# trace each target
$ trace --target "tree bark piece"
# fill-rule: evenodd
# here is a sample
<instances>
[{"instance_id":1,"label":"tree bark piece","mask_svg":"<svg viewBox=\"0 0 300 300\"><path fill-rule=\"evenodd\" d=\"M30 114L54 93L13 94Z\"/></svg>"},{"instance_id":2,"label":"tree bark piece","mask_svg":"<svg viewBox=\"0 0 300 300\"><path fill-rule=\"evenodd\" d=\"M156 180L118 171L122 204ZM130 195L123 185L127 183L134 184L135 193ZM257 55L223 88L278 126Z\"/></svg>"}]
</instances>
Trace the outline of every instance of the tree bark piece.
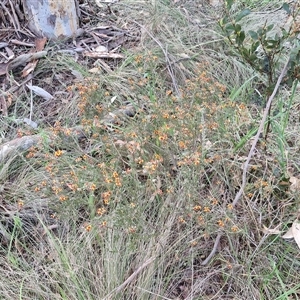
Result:
<instances>
[{"instance_id":1,"label":"tree bark piece","mask_svg":"<svg viewBox=\"0 0 300 300\"><path fill-rule=\"evenodd\" d=\"M56 39L70 37L75 35L78 28L78 19L76 5L74 0L24 0L24 9L26 14L26 18L29 22L29 28L38 35Z\"/></svg>"}]
</instances>

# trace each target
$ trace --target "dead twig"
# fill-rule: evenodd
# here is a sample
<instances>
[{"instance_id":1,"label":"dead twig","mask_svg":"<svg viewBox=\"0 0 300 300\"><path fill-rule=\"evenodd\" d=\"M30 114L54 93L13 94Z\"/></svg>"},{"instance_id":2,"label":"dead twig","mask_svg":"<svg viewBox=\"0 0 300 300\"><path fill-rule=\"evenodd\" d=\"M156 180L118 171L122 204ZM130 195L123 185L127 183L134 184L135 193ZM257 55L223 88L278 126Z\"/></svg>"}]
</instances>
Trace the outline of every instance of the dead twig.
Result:
<instances>
[{"instance_id":1,"label":"dead twig","mask_svg":"<svg viewBox=\"0 0 300 300\"><path fill-rule=\"evenodd\" d=\"M33 43L28 43L23 41L15 40L17 39L13 39L9 41L11 42L10 43L17 45L19 45L29 47L33 47L36 45Z\"/></svg>"},{"instance_id":2,"label":"dead twig","mask_svg":"<svg viewBox=\"0 0 300 300\"><path fill-rule=\"evenodd\" d=\"M9 63L8 70L9 71L32 60L38 59L46 56L48 52L46 51L39 51L39 52L24 54L21 55L17 57Z\"/></svg>"},{"instance_id":3,"label":"dead twig","mask_svg":"<svg viewBox=\"0 0 300 300\"><path fill-rule=\"evenodd\" d=\"M13 24L15 31L19 38L20 38L18 30L20 29L20 25L18 21L18 19L15 14L15 12L12 5L11 4L11 8L13 12L13 17L10 12L3 2L1 0L0 4L5 12L6 12L9 17L10 22Z\"/></svg>"},{"instance_id":4,"label":"dead twig","mask_svg":"<svg viewBox=\"0 0 300 300\"><path fill-rule=\"evenodd\" d=\"M264 126L267 119L269 110L271 106L273 100L285 75L290 60L288 59L282 70L275 87L271 95L268 100L267 104L265 108L263 116L261 120L260 125L255 137L243 168L242 181L242 182L241 186L232 203L232 205L234 208L240 199L244 191L245 185L246 187L247 173L248 167L261 134L263 131ZM206 265L214 255L216 251L223 233L221 231L217 236L212 250L208 257L202 262L202 265Z\"/></svg>"},{"instance_id":5,"label":"dead twig","mask_svg":"<svg viewBox=\"0 0 300 300\"><path fill-rule=\"evenodd\" d=\"M19 21L18 16L15 11L15 5L13 4L11 0L9 0L10 7L13 15L14 17L14 21L16 25L15 27L16 27L19 31L21 27ZM20 38L18 31L16 31L17 34Z\"/></svg>"}]
</instances>

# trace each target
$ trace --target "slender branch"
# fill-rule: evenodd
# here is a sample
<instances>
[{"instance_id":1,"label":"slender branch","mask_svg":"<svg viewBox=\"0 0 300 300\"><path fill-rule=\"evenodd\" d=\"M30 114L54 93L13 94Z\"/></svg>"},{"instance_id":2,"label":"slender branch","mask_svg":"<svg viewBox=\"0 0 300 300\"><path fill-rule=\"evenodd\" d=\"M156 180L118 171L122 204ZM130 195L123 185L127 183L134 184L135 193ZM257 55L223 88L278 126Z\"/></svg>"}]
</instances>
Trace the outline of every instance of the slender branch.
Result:
<instances>
[{"instance_id":1,"label":"slender branch","mask_svg":"<svg viewBox=\"0 0 300 300\"><path fill-rule=\"evenodd\" d=\"M249 165L250 161L252 157L257 144L261 133L262 133L265 123L267 119L269 110L271 106L273 100L275 96L276 95L282 80L285 75L289 63L289 59L284 66L275 86L275 87L269 99L265 108L263 116L258 130L253 142L243 169L242 182L242 184L239 191L236 196L232 204L234 206L236 205L240 198L243 193L244 189L246 185L247 176L247 172Z\"/></svg>"},{"instance_id":2,"label":"slender branch","mask_svg":"<svg viewBox=\"0 0 300 300\"><path fill-rule=\"evenodd\" d=\"M104 299L113 299L111 298L114 293L118 293L119 292L124 288L137 277L137 275L151 263L155 260L156 257L152 257L147 260L131 275L119 286L114 290L109 293Z\"/></svg>"},{"instance_id":3,"label":"slender branch","mask_svg":"<svg viewBox=\"0 0 300 300\"><path fill-rule=\"evenodd\" d=\"M201 264L202 265L207 265L211 259L214 255L216 251L219 244L220 240L222 236L222 235L221 231L217 236L212 250L210 254L208 256Z\"/></svg>"},{"instance_id":4,"label":"slender branch","mask_svg":"<svg viewBox=\"0 0 300 300\"><path fill-rule=\"evenodd\" d=\"M234 208L240 199L244 191L246 185L247 179L247 173L250 161L252 157L257 144L261 133L262 133L265 123L267 119L269 110L271 106L273 100L285 75L290 60L288 59L281 72L274 89L271 95L268 100L267 104L265 108L263 116L261 120L259 128L255 137L243 168L242 181L242 183L240 189L236 195L232 203L232 205ZM206 265L214 255L216 251L223 233L221 231L217 236L212 250L208 257L202 262L202 265Z\"/></svg>"}]
</instances>

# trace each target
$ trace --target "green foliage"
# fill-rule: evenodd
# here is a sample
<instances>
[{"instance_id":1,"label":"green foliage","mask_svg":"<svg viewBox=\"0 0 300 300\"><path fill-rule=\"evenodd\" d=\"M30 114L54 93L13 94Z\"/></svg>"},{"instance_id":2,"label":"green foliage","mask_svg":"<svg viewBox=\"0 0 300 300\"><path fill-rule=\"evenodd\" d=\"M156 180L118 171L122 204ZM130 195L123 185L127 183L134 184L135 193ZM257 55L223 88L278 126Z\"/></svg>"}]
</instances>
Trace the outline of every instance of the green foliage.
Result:
<instances>
[{"instance_id":1,"label":"green foliage","mask_svg":"<svg viewBox=\"0 0 300 300\"><path fill-rule=\"evenodd\" d=\"M295 80L299 80L300 75L299 73L300 49L298 37L300 29L297 25L296 18L300 10L298 6L291 7L288 3L283 3L282 8L293 20L287 31L283 26L279 31L274 30L275 24L270 24L266 21L263 26L255 30L245 31L239 22L251 13L250 9L245 9L234 16L230 13L234 0L226 0L225 3L226 12L225 17L219 21L219 25L229 44L234 50L237 56L259 73L268 77L264 87L263 94L267 98L271 95L274 89L277 79L282 67L281 58L286 54L289 59L289 65L283 82L291 86ZM268 134L271 120L270 119L271 107L268 112L269 117L265 132L265 140Z\"/></svg>"},{"instance_id":2,"label":"green foliage","mask_svg":"<svg viewBox=\"0 0 300 300\"><path fill-rule=\"evenodd\" d=\"M226 16L219 21L220 27L226 37L226 39L231 46L241 58L245 62L257 71L267 75L268 81L266 88L266 94L268 95L276 81L276 75L280 67L280 59L287 51L287 44L293 47L289 54L290 64L285 80L288 84L292 84L295 79L299 79L299 50L300 50L297 39L300 30L295 26L299 8L291 8L288 3L283 3L282 8L294 19L289 29L280 28L280 32L273 34L274 24L267 24L267 22L261 27L254 31L254 30L245 31L239 22L251 13L250 9L245 9L234 16L230 13L231 8L233 4L233 0L227 0L225 5L226 9Z\"/></svg>"}]
</instances>

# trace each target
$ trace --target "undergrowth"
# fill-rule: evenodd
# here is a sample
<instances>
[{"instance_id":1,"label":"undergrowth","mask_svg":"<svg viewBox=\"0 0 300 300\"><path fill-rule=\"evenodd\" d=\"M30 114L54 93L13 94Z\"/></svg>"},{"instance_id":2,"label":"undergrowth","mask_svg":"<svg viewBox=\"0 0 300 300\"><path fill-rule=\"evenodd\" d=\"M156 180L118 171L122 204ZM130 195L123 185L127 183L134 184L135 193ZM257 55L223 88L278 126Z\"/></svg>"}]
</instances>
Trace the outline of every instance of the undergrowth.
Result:
<instances>
[{"instance_id":1,"label":"undergrowth","mask_svg":"<svg viewBox=\"0 0 300 300\"><path fill-rule=\"evenodd\" d=\"M254 83L249 80L242 90L238 84L242 78L251 78L255 72L225 52L216 54L218 50L206 42L212 30L221 50L225 47L217 27L211 27L202 35L198 33L190 17L194 11L184 11L182 7L157 1L155 10L143 4L155 18L146 20L140 48L126 50L126 59L109 72L102 71L81 81L69 84L67 91L73 97L61 104L64 108L51 125L35 131L21 126L14 132L20 136L37 133L42 137L39 143L5 163L0 178L2 186L1 267L4 276L0 293L2 299L298 299L298 250L294 244L262 232L263 225L271 228L280 223L286 228L297 216L299 193L289 189L289 175L298 176L298 124L299 96L295 86L292 95L283 86L273 106L272 126L267 145L263 141L258 145L248 173L248 179L243 198L234 209L231 204L240 186L243 167L261 118L262 106L242 97L244 91L256 93ZM218 232L224 233L216 254L208 265L201 264L212 250ZM179 31L174 20L188 24ZM163 21L158 22L161 11L165 13ZM195 40L204 44L192 46ZM64 58L66 66L70 58Z\"/></svg>"}]
</instances>

